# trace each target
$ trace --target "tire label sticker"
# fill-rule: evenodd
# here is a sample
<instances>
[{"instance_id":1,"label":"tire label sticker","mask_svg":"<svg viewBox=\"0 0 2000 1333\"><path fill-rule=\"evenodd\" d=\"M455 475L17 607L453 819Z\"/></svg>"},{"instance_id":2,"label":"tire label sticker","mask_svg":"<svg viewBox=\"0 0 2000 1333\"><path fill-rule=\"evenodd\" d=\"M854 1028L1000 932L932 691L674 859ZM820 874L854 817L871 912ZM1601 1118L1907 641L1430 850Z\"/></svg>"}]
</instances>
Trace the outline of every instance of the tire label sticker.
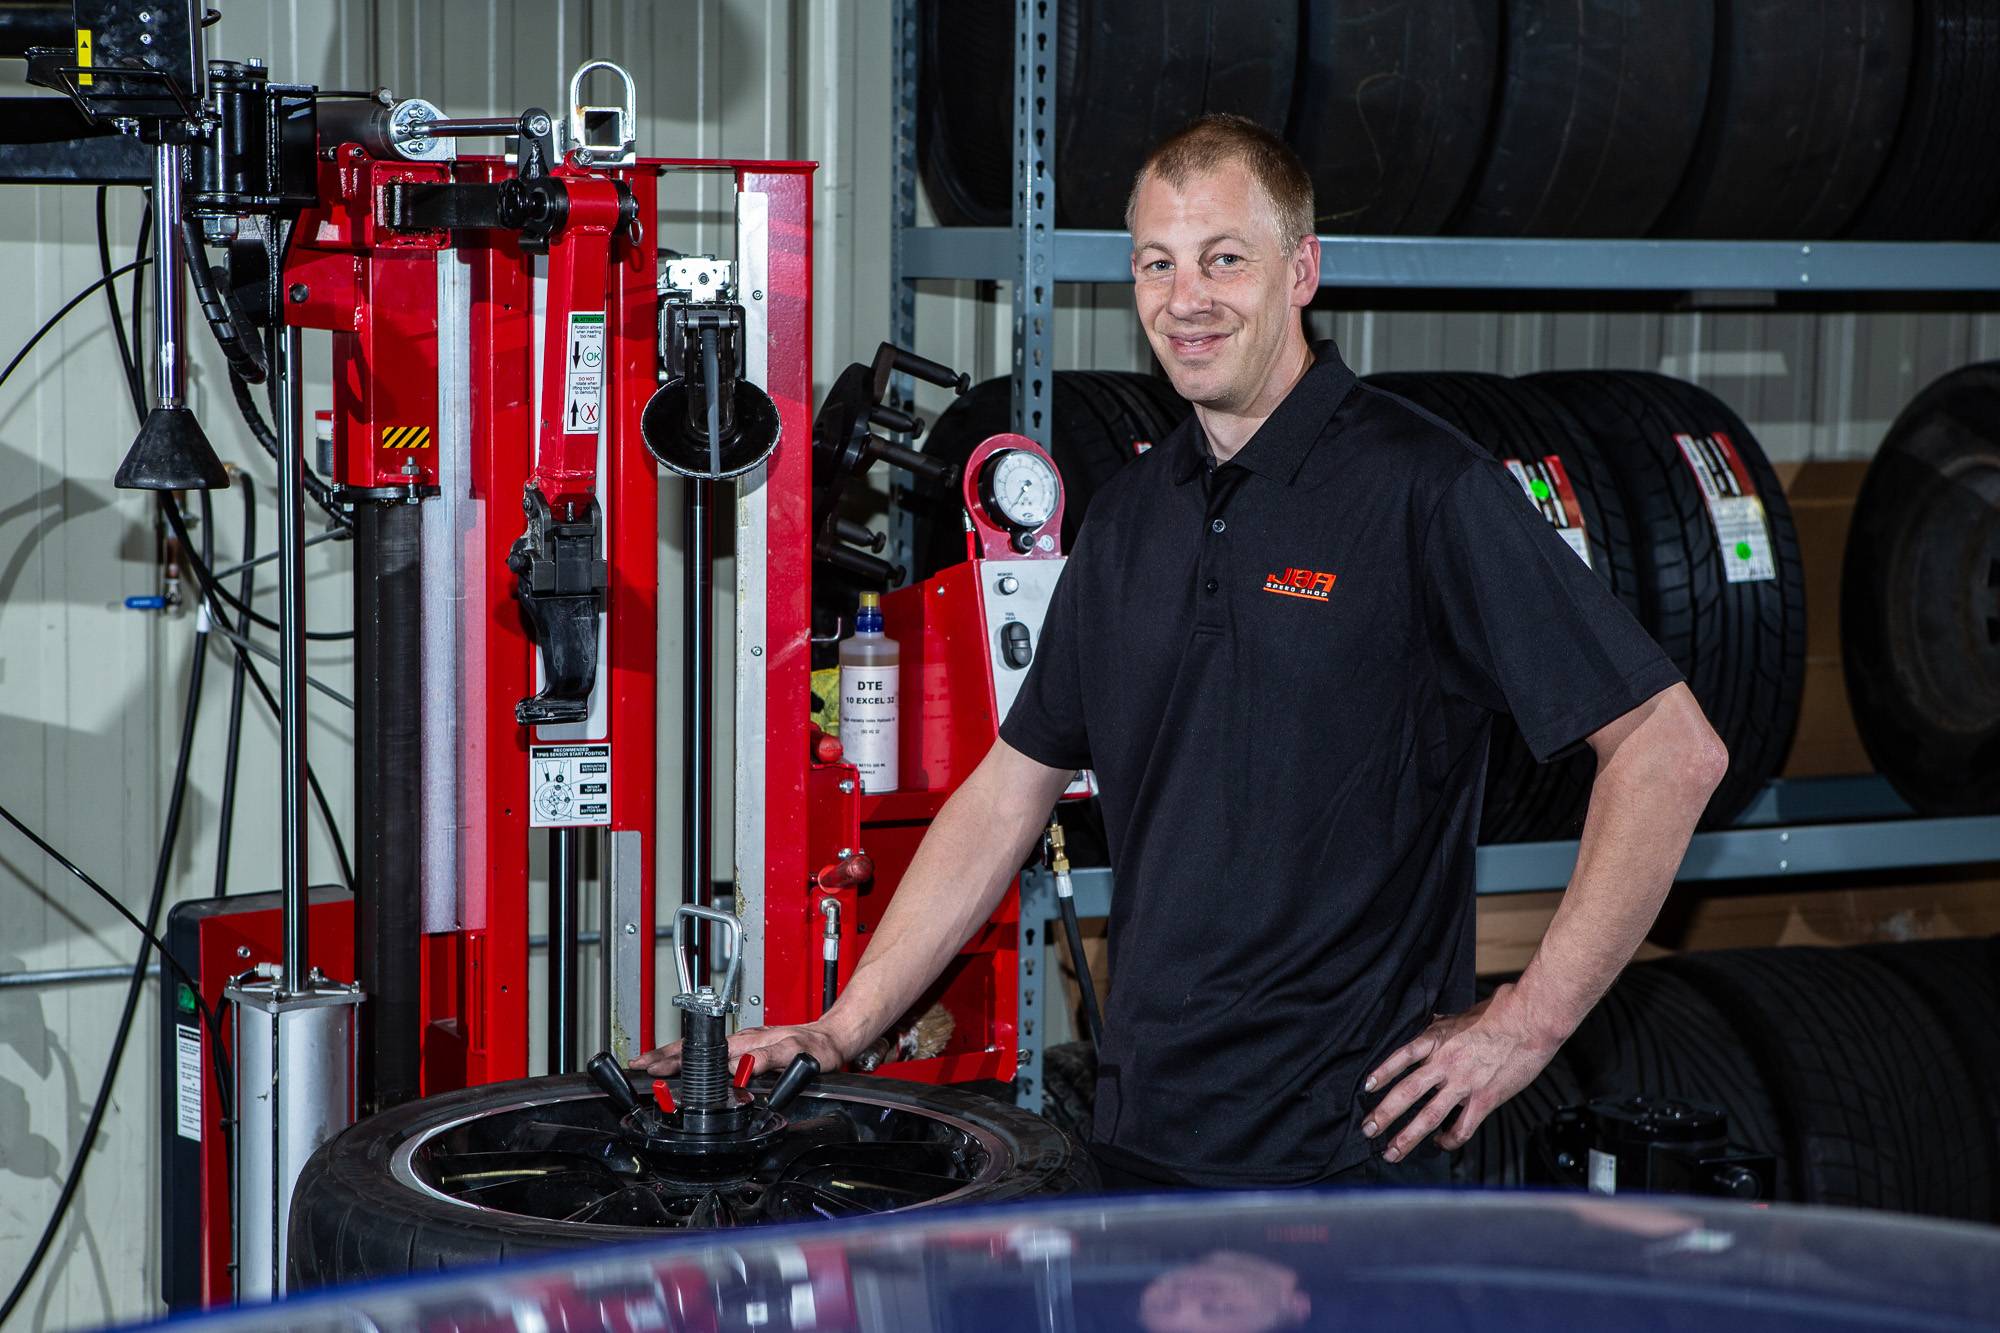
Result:
<instances>
[{"instance_id":1,"label":"tire label sticker","mask_svg":"<svg viewBox=\"0 0 2000 1333\"><path fill-rule=\"evenodd\" d=\"M1777 572L1765 510L1739 454L1726 434L1718 432L1700 438L1682 433L1674 438L1702 490L1723 561L1726 580L1731 583L1776 580Z\"/></svg>"},{"instance_id":2,"label":"tire label sticker","mask_svg":"<svg viewBox=\"0 0 2000 1333\"><path fill-rule=\"evenodd\" d=\"M177 1024L175 1029L176 1047L176 1127L178 1136L200 1143L202 1136L202 1035L199 1026Z\"/></svg>"},{"instance_id":3,"label":"tire label sticker","mask_svg":"<svg viewBox=\"0 0 2000 1333\"><path fill-rule=\"evenodd\" d=\"M530 827L541 828L611 825L611 746L607 743L568 745L530 745Z\"/></svg>"},{"instance_id":4,"label":"tire label sticker","mask_svg":"<svg viewBox=\"0 0 2000 1333\"><path fill-rule=\"evenodd\" d=\"M1588 1192L1610 1195L1617 1193L1617 1160L1615 1156L1593 1148L1588 1151Z\"/></svg>"},{"instance_id":5,"label":"tire label sticker","mask_svg":"<svg viewBox=\"0 0 2000 1333\"><path fill-rule=\"evenodd\" d=\"M568 316L563 434L596 435L601 427L606 333L605 316L603 312L573 312Z\"/></svg>"},{"instance_id":6,"label":"tire label sticker","mask_svg":"<svg viewBox=\"0 0 2000 1333\"><path fill-rule=\"evenodd\" d=\"M1552 454L1533 461L1504 460L1504 464L1536 508L1585 564L1589 568L1592 562L1582 511L1560 457Z\"/></svg>"}]
</instances>

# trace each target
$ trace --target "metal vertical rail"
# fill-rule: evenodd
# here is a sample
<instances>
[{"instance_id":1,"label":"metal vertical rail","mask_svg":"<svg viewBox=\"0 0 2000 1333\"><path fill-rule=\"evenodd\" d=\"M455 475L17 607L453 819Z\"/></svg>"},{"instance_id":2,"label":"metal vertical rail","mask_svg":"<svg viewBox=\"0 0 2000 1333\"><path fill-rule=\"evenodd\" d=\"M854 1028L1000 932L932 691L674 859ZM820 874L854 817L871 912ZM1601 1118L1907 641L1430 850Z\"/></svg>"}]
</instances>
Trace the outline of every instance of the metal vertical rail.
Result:
<instances>
[{"instance_id":1,"label":"metal vertical rail","mask_svg":"<svg viewBox=\"0 0 2000 1333\"><path fill-rule=\"evenodd\" d=\"M918 176L917 144L919 41L916 0L895 0L892 19L892 93L894 121L892 139L892 190L894 215L891 232L891 285L890 340L898 346L916 350L916 288L905 275L905 234L916 225ZM899 501L891 506L889 536L891 561L908 569L916 569L914 506ZM910 376L897 372L891 380L888 404L900 411L914 412L914 395ZM892 499L909 494L908 482L891 481Z\"/></svg>"},{"instance_id":2,"label":"metal vertical rail","mask_svg":"<svg viewBox=\"0 0 2000 1333\"><path fill-rule=\"evenodd\" d=\"M1055 211L1054 167L1056 114L1057 0L1016 0L1014 100L1014 174L1013 229L1017 255L1013 279L1013 346L1012 383L1013 429L1047 446L1050 438L1050 409L1052 398L1054 297L1051 262Z\"/></svg>"},{"instance_id":3,"label":"metal vertical rail","mask_svg":"<svg viewBox=\"0 0 2000 1333\"><path fill-rule=\"evenodd\" d=\"M712 905L712 803L713 753L712 714L714 685L713 564L712 500L715 482L686 477L684 577L686 623L682 678L685 770L683 788L683 903L706 907ZM708 932L701 931L702 946L693 950L704 976L709 965Z\"/></svg>"},{"instance_id":4,"label":"metal vertical rail","mask_svg":"<svg viewBox=\"0 0 2000 1333\"><path fill-rule=\"evenodd\" d=\"M569 1074L579 1069L578 1051L579 953L578 920L580 893L580 845L582 831L571 826L549 830L549 922L547 1039L549 1074Z\"/></svg>"},{"instance_id":5,"label":"metal vertical rail","mask_svg":"<svg viewBox=\"0 0 2000 1333\"><path fill-rule=\"evenodd\" d=\"M156 402L159 407L178 408L184 405L185 349L184 277L182 266L182 168L187 150L184 145L161 143L154 151L153 195L155 243L153 280L159 354L156 376Z\"/></svg>"},{"instance_id":6,"label":"metal vertical rail","mask_svg":"<svg viewBox=\"0 0 2000 1333\"><path fill-rule=\"evenodd\" d=\"M277 367L279 464L278 515L280 638L281 774L283 989L294 994L306 989L309 970L306 835L307 767L303 512L303 440L300 329L287 325L279 331Z\"/></svg>"}]
</instances>

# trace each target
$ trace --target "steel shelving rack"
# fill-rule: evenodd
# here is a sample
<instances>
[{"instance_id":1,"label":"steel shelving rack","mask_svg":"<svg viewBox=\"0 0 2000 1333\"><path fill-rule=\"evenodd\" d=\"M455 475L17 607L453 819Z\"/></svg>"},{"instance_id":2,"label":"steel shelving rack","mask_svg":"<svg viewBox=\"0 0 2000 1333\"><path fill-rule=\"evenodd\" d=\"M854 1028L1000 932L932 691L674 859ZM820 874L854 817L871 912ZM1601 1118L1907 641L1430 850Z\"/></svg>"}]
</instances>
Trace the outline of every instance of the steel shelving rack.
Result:
<instances>
[{"instance_id":1,"label":"steel shelving rack","mask_svg":"<svg viewBox=\"0 0 2000 1333\"><path fill-rule=\"evenodd\" d=\"M1322 289L1494 297L1492 308L1507 308L1510 294L1727 294L1728 305L1807 293L1822 303L1892 294L1991 298L2000 292L2000 245L1946 242L1598 240L1322 235ZM1054 223L1055 61L1060 0L1015 0L1013 99L1014 218L1010 228L917 226L918 0L896 0L894 18L894 222L891 241L892 339L915 346L915 284L922 280L994 280L1011 285L1013 429L1046 441L1052 391L1056 283L1128 283L1129 239L1124 232L1058 229ZM1919 819L1879 776L1772 781L1731 828L1695 834L1676 881L1775 879L1894 868L1927 868L2000 862L2000 816ZM1037 1109L1047 990L1061 985L1041 972L1041 945L1058 916L1052 875L1032 868L1021 875L1021 1060L1016 1101ZM1483 895L1565 888L1578 852L1573 841L1484 845L1477 852L1477 891ZM1098 867L1074 873L1077 907L1086 916L1109 913L1112 874ZM908 523L899 517L894 536L905 560L911 543Z\"/></svg>"}]
</instances>

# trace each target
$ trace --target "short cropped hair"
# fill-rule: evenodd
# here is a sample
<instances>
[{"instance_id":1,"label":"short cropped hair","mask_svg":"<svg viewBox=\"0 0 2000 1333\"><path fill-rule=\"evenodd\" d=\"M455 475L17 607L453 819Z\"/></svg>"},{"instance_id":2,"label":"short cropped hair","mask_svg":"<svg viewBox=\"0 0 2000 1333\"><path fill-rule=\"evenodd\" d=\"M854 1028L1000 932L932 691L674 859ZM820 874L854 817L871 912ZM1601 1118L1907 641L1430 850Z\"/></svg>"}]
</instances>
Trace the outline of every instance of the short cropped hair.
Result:
<instances>
[{"instance_id":1,"label":"short cropped hair","mask_svg":"<svg viewBox=\"0 0 2000 1333\"><path fill-rule=\"evenodd\" d=\"M1154 147L1134 178L1125 213L1126 229L1131 230L1139 188L1149 174L1180 188L1192 178L1233 162L1241 164L1259 182L1271 205L1281 240L1288 251L1314 230L1315 208L1311 178L1300 160L1282 138L1247 117L1216 112L1202 116Z\"/></svg>"}]
</instances>

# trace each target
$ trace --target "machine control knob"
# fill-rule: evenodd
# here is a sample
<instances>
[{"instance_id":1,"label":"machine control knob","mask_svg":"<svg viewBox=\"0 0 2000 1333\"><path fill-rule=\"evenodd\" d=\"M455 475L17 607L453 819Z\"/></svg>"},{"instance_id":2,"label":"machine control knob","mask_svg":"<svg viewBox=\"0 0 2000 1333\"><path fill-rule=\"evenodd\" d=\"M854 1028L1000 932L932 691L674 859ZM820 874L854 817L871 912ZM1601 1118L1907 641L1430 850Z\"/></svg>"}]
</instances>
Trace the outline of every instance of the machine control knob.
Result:
<instances>
[{"instance_id":1,"label":"machine control knob","mask_svg":"<svg viewBox=\"0 0 2000 1333\"><path fill-rule=\"evenodd\" d=\"M1020 621L1009 621L1002 627L1001 640L1003 658L1007 665L1016 669L1026 669L1033 661L1033 651L1028 627Z\"/></svg>"},{"instance_id":2,"label":"machine control knob","mask_svg":"<svg viewBox=\"0 0 2000 1333\"><path fill-rule=\"evenodd\" d=\"M1013 574L1002 574L997 582L997 591L1002 595L1011 595L1017 592L1019 588L1019 579Z\"/></svg>"}]
</instances>

